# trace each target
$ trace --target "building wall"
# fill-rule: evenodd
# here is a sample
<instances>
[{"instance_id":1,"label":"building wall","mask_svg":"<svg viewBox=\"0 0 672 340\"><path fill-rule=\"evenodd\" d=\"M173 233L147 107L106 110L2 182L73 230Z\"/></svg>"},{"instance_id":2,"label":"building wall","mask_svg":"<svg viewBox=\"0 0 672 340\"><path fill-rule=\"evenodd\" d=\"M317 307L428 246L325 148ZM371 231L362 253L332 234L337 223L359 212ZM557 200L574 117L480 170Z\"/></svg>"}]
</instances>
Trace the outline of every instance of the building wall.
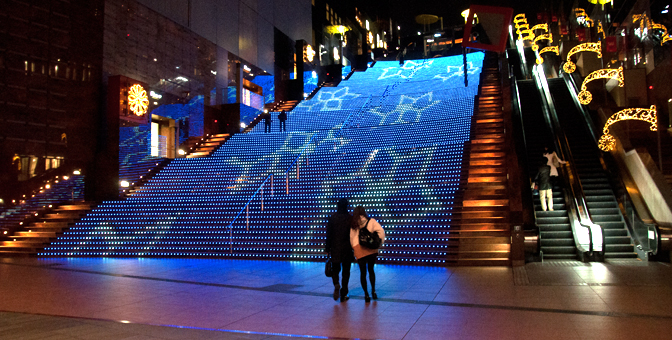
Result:
<instances>
[{"instance_id":1,"label":"building wall","mask_svg":"<svg viewBox=\"0 0 672 340\"><path fill-rule=\"evenodd\" d=\"M312 13L312 5L310 0L156 0L137 0L141 3L163 15L178 24L189 29L219 46L272 74L273 74L274 51L273 42L273 27L277 28L294 40L301 40L312 41L311 17Z\"/></svg>"},{"instance_id":2,"label":"building wall","mask_svg":"<svg viewBox=\"0 0 672 340\"><path fill-rule=\"evenodd\" d=\"M93 163L100 133L97 129L100 118L100 85L102 62L103 0L35 0L21 1L5 0L0 2L0 194L20 190L16 172L12 165L13 155L38 157L38 170L44 171L45 167L42 162L45 157L65 157L67 166L84 168Z\"/></svg>"}]
</instances>

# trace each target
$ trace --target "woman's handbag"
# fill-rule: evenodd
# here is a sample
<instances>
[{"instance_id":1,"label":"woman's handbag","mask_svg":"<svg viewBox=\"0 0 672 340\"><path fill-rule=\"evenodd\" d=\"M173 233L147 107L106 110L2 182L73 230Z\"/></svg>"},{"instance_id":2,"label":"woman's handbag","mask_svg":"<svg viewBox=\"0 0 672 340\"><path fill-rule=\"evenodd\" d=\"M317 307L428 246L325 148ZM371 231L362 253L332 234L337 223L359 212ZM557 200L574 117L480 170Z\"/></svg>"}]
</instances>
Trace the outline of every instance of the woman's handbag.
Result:
<instances>
[{"instance_id":1,"label":"woman's handbag","mask_svg":"<svg viewBox=\"0 0 672 340\"><path fill-rule=\"evenodd\" d=\"M333 269L331 256L330 258L329 256L325 264L325 276L328 277L332 277L333 275Z\"/></svg>"},{"instance_id":2,"label":"woman's handbag","mask_svg":"<svg viewBox=\"0 0 672 340\"><path fill-rule=\"evenodd\" d=\"M367 228L369 220L367 222L364 227L359 230L359 244L366 248L371 249L378 249L381 245L382 242L377 232L370 232Z\"/></svg>"}]
</instances>

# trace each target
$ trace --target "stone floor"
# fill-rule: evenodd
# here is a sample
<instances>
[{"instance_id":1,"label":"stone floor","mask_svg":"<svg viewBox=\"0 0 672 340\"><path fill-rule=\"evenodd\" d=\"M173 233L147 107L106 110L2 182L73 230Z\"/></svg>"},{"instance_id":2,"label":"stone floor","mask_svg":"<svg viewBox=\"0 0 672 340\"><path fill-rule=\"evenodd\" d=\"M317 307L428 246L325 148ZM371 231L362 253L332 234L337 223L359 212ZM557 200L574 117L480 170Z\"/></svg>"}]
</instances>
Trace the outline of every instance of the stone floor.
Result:
<instances>
[{"instance_id":1,"label":"stone floor","mask_svg":"<svg viewBox=\"0 0 672 340\"><path fill-rule=\"evenodd\" d=\"M448 268L376 265L378 301L365 303L359 281L359 269L353 265L350 283L351 300L342 303L332 300L332 282L324 276L322 263L224 260L174 259L0 259L0 339L282 339L295 337L337 339L618 339L669 338L672 327L672 268L669 264L624 260L587 264L571 261L535 263L520 267L466 267Z\"/></svg>"}]
</instances>

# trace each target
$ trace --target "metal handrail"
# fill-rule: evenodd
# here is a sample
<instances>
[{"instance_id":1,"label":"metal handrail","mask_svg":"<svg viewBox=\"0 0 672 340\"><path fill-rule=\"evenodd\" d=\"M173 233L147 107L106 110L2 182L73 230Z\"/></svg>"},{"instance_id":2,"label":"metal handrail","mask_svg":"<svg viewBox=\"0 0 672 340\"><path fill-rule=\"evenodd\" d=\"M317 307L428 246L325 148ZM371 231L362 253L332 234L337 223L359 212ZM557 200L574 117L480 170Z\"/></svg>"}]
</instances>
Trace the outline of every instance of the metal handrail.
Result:
<instances>
[{"instance_id":1,"label":"metal handrail","mask_svg":"<svg viewBox=\"0 0 672 340\"><path fill-rule=\"evenodd\" d=\"M232 235L233 225L237 220L244 212L249 211L249 206L257 195L261 192L263 192L263 188L269 179L269 178L273 181L274 174L270 172L266 177L261 183L250 198L245 204L234 218L227 227L229 229L229 233L230 253L233 253L232 245L233 245L232 239ZM308 147L312 142L315 137L319 134L319 132L315 132L308 141L284 173L288 181L289 177L289 173ZM344 128L354 112L353 111L346 117L338 131L334 136L335 137L340 136Z\"/></svg>"},{"instance_id":2,"label":"metal handrail","mask_svg":"<svg viewBox=\"0 0 672 340\"><path fill-rule=\"evenodd\" d=\"M581 184L576 174L575 163L568 145L567 138L561 126L555 109L555 105L546 82L540 79L543 69L535 65L534 79L543 92L542 98L545 103L544 112L548 121L549 125L554 132L556 146L562 157L569 162L568 169L559 169L567 176L563 176L563 180L567 182L571 195L567 195L573 204L572 208L576 209L575 212L579 219L579 225L586 228L588 233L588 249L584 249L589 252L593 252L604 253L604 235L603 228L593 222L590 216L585 199L585 195Z\"/></svg>"}]
</instances>

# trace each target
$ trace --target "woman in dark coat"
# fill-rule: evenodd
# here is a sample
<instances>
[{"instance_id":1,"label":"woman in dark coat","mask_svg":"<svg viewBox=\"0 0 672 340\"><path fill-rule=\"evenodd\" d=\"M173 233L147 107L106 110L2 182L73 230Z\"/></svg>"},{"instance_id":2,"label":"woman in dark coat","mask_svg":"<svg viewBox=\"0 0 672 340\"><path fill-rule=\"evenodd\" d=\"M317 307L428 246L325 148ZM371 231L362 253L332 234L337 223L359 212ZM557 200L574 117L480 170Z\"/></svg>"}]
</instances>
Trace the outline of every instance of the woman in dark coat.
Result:
<instances>
[{"instance_id":1,"label":"woman in dark coat","mask_svg":"<svg viewBox=\"0 0 672 340\"><path fill-rule=\"evenodd\" d=\"M337 212L330 217L327 225L327 229L325 251L330 254L332 261L333 274L332 277L334 288L333 298L336 300L340 297L342 303L349 299L348 293L349 293L348 287L350 275L350 270L353 259L353 251L350 242L350 228L352 217L348 212L349 201L345 198L341 198L337 205ZM342 284L339 286L339 273L343 269Z\"/></svg>"}]
</instances>

